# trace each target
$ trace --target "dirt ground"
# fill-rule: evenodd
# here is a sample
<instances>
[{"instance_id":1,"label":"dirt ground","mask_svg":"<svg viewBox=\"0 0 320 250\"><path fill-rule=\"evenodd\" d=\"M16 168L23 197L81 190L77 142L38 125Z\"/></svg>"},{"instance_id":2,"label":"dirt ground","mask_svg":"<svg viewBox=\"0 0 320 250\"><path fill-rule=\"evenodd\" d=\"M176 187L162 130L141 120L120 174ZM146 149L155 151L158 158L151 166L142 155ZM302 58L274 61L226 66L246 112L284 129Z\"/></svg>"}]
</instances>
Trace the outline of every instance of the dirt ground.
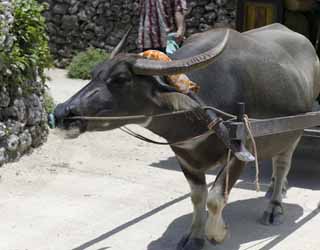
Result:
<instances>
[{"instance_id":1,"label":"dirt ground","mask_svg":"<svg viewBox=\"0 0 320 250\"><path fill-rule=\"evenodd\" d=\"M189 198L189 188L169 147L146 144L116 130L106 133L95 133L85 134L74 140L65 140L58 131L52 129L46 144L29 155L24 157L17 163L8 164L0 169L0 250L103 250L107 249L124 250L172 250L180 238L188 229L191 218L192 207ZM289 178L290 187L285 203L287 221L283 225L267 227L259 224L258 220L266 205L263 192L256 193L253 182L255 173L253 167L248 167L232 192L229 204L223 215L230 228L230 236L223 245L214 246L207 242L205 250L270 250L320 250L320 217L317 205L320 200L320 149L314 143L311 154L303 155L303 151L295 159L292 173ZM65 79L65 71L52 69L49 73L53 80L49 84L52 94L57 102L63 101L87 82ZM262 187L265 191L271 174L269 166L262 166ZM154 138L149 132L134 126L135 130ZM214 181L215 174L209 173L207 181Z\"/></svg>"}]
</instances>

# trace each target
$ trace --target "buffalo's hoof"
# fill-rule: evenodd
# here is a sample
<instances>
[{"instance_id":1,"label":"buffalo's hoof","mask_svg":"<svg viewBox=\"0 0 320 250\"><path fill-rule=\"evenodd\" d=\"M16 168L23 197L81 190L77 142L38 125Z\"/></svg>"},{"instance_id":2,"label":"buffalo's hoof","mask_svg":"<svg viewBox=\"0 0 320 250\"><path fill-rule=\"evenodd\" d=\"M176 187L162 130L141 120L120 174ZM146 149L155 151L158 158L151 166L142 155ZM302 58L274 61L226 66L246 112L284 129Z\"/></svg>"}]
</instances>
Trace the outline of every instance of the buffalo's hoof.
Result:
<instances>
[{"instance_id":1,"label":"buffalo's hoof","mask_svg":"<svg viewBox=\"0 0 320 250\"><path fill-rule=\"evenodd\" d=\"M176 249L179 250L199 250L203 249L205 242L205 240L204 239L196 238L192 238L188 235L185 235L180 241L178 244Z\"/></svg>"},{"instance_id":2,"label":"buffalo's hoof","mask_svg":"<svg viewBox=\"0 0 320 250\"><path fill-rule=\"evenodd\" d=\"M261 223L264 225L279 225L284 223L284 210L281 204L277 202L274 202L270 204L269 207L264 213L261 219Z\"/></svg>"}]
</instances>

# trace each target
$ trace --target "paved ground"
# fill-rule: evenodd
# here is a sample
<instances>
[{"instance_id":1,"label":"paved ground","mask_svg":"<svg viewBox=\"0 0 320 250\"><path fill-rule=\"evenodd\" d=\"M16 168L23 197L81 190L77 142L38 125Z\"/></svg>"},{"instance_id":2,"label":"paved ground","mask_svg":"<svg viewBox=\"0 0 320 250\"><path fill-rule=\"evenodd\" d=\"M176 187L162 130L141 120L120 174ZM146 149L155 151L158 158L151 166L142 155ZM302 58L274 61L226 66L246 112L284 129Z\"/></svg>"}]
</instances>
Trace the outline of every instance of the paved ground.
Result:
<instances>
[{"instance_id":1,"label":"paved ground","mask_svg":"<svg viewBox=\"0 0 320 250\"><path fill-rule=\"evenodd\" d=\"M188 195L188 187L169 148L165 146L148 145L116 130L111 132L86 134L75 140L64 140L57 131L52 131L46 144L31 155L22 158L20 162L7 165L0 169L0 250L103 250L107 249L124 250L171 250L188 227L191 219L191 206ZM254 174L253 168L248 168L232 193L230 202L225 212L225 218L231 229L231 237L221 246L206 245L206 250L266 250L270 249L285 250L320 250L320 211L316 209L320 198L320 149L314 146L319 142L315 141L306 153L301 149L294 162L294 168L289 179L291 186L286 200L287 222L279 227L268 227L260 225L257 221L266 203L263 197L264 193L256 193L252 182ZM82 86L85 82L66 80L63 71L55 70L49 72L53 80L49 85L56 101L62 101ZM267 167L262 167L262 183L267 184L270 173ZM214 180L214 174L208 174L208 181Z\"/></svg>"}]
</instances>

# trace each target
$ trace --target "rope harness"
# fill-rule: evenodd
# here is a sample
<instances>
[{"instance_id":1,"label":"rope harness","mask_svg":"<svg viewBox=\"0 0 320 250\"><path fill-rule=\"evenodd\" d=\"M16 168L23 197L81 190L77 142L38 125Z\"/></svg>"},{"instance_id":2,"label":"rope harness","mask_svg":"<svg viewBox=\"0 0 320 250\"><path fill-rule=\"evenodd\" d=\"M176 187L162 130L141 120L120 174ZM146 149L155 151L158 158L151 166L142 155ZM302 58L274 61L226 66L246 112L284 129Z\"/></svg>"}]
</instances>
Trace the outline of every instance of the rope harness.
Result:
<instances>
[{"instance_id":1,"label":"rope harness","mask_svg":"<svg viewBox=\"0 0 320 250\"><path fill-rule=\"evenodd\" d=\"M228 148L228 154L226 168L225 201L228 197L229 179L230 163L231 153L234 152L233 157L243 160L249 158L247 154L245 158L244 155L234 153L238 150L223 134L226 129L221 123L223 119L216 115L216 113L230 120L238 119L238 117L229 113L224 112L216 108L208 106L205 106L205 104L195 93L199 91L199 86L188 78L186 74L178 74L174 75L169 75L165 76L169 86L172 86L178 92L188 95L200 105L202 111L208 111L206 115L202 112L193 111L193 114L201 117L196 117L200 120L206 121L207 132L197 136L180 141L174 142L161 142L150 139L133 131L126 126L119 128L124 132L131 136L143 141L159 145L167 145L174 146L180 144L184 144L205 135L216 133L217 135ZM73 117L70 119L77 120L111 121L119 120L126 121L135 121L133 120L156 118L176 115L183 113L187 114L190 110L188 111L181 111L151 116L146 116L142 115L134 116L106 117L91 117L81 116ZM248 117L243 113L240 115L252 142L255 157L256 173L256 187L258 192L260 190L259 179L259 170L256 145L254 138L252 135L250 122ZM140 54L140 56L153 60L169 62L171 60L169 56L157 50L148 50Z\"/></svg>"},{"instance_id":2,"label":"rope harness","mask_svg":"<svg viewBox=\"0 0 320 250\"><path fill-rule=\"evenodd\" d=\"M200 135L185 139L180 141L172 142L161 142L153 140L142 135L137 133L125 126L121 127L120 130L127 134L145 142L154 144L159 145L165 145L174 146L179 144L186 143L191 140L202 137L202 136L215 133L214 128L216 125L223 121L222 117L217 119L213 121L208 124L208 131ZM191 113L195 115L197 114L191 110L186 110L184 111L178 111L167 113L150 116L142 115L130 116L108 117L97 117L79 116L68 118L70 120L82 120L105 121L109 121L124 120L131 121L141 119L158 118L172 116L180 114L186 114ZM252 149L255 157L255 166L256 174L255 179L256 191L259 192L260 190L260 182L259 178L260 172L258 160L257 148L256 143L254 137L252 133L252 129L249 117L246 115L244 115L243 120L245 127L252 145ZM225 166L226 173L225 180L225 186L224 195L225 203L228 199L229 193L229 186L230 178L229 174L230 170L231 152L229 148L227 158L227 162ZM236 120L237 116L223 111L219 109L209 106L204 106L200 108L205 111L207 110L211 110L225 117L229 121ZM198 115L202 115L198 113Z\"/></svg>"}]
</instances>

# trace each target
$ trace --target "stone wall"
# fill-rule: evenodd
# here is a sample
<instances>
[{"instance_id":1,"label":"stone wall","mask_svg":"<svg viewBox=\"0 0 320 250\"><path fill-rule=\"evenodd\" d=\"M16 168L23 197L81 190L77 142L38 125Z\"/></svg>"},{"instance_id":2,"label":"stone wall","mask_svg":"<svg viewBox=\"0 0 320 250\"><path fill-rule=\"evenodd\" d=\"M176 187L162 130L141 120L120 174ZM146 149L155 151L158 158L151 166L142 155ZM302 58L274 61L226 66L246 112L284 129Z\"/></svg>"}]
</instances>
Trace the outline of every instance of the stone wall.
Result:
<instances>
[{"instance_id":1,"label":"stone wall","mask_svg":"<svg viewBox=\"0 0 320 250\"><path fill-rule=\"evenodd\" d=\"M46 139L48 132L46 114L43 107L43 99L44 87L35 81L30 81L29 86L33 90L26 95L19 87L5 87L3 83L0 82L0 166L7 162L14 161L18 159L24 154L31 151L35 147L41 145ZM12 44L13 38L9 32L10 25L13 23L12 6L10 1L0 0L1 9L0 12L0 52L4 54L6 50L9 51ZM2 68L1 64L2 62L0 57L0 74ZM12 83L12 86L16 85Z\"/></svg>"},{"instance_id":2,"label":"stone wall","mask_svg":"<svg viewBox=\"0 0 320 250\"><path fill-rule=\"evenodd\" d=\"M9 93L6 88L1 88L0 91L0 166L5 163L17 160L24 154L29 152L34 148L39 146L46 141L48 132L47 123L47 116L44 110L43 105L42 91L32 93L28 96L22 96L22 90L18 89L17 93Z\"/></svg>"},{"instance_id":3,"label":"stone wall","mask_svg":"<svg viewBox=\"0 0 320 250\"><path fill-rule=\"evenodd\" d=\"M84 50L88 47L91 46L111 51L119 41L129 25L132 24L135 28L129 38L128 51L135 51L137 47L136 43L139 14L139 0L38 0L41 2L47 2L50 8L44 14L47 21L51 50L55 57L59 59L61 67L67 62L76 51ZM234 27L235 17L235 0L187 0L188 4L189 13L186 20L187 26L187 35L197 32L204 31L213 27L219 27L223 26Z\"/></svg>"}]
</instances>

